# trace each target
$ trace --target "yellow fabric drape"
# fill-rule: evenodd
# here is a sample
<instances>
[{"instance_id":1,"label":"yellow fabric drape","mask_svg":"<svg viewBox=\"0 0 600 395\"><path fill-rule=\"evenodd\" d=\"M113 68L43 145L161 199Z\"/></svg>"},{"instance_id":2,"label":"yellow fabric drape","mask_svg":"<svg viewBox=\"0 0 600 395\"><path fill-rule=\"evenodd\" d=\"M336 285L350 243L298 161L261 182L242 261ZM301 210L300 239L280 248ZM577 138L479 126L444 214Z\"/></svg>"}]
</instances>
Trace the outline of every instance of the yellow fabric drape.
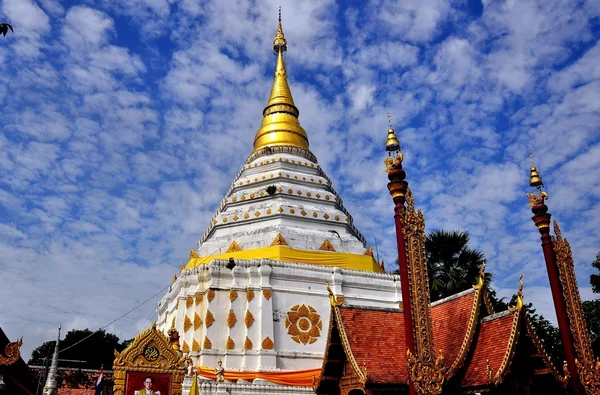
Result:
<instances>
[{"instance_id":1,"label":"yellow fabric drape","mask_svg":"<svg viewBox=\"0 0 600 395\"><path fill-rule=\"evenodd\" d=\"M283 371L271 372L267 371L263 372L249 372L225 371L224 375L224 379L234 381L240 379L250 381L257 379L263 379L280 385L297 386L303 386L308 387L312 386L313 380L318 381L322 369L318 369L295 371ZM215 369L207 367L201 366L195 368L199 375L211 379L216 379Z\"/></svg>"},{"instance_id":2,"label":"yellow fabric drape","mask_svg":"<svg viewBox=\"0 0 600 395\"><path fill-rule=\"evenodd\" d=\"M197 376L195 374L194 377L190 390L189 395L200 395L200 392L198 386L197 380Z\"/></svg>"},{"instance_id":3,"label":"yellow fabric drape","mask_svg":"<svg viewBox=\"0 0 600 395\"><path fill-rule=\"evenodd\" d=\"M384 272L377 263L373 257L366 255L362 255L342 252L322 251L300 250L284 246L272 246L266 247L212 255L212 256L193 258L188 261L185 269L190 269L199 265L207 264L214 259L258 259L265 258L282 261L327 266L333 266L348 269L382 273Z\"/></svg>"}]
</instances>

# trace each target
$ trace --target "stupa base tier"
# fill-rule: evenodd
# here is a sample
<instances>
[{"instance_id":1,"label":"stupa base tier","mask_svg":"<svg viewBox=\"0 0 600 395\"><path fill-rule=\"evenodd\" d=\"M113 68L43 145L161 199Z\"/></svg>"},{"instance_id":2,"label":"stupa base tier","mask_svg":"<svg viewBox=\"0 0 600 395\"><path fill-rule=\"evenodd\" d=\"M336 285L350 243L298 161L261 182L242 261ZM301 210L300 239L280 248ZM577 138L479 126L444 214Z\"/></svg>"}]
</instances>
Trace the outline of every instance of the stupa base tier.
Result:
<instances>
[{"instance_id":1,"label":"stupa base tier","mask_svg":"<svg viewBox=\"0 0 600 395\"><path fill-rule=\"evenodd\" d=\"M198 377L198 387L202 395L239 395L254 394L277 395L296 395L314 394L312 387L294 386L286 386L275 384L263 379L255 379L251 381L243 380L218 382ZM190 395L190 390L193 378L187 377L183 384L183 395Z\"/></svg>"},{"instance_id":2,"label":"stupa base tier","mask_svg":"<svg viewBox=\"0 0 600 395\"><path fill-rule=\"evenodd\" d=\"M182 353L191 357L194 367L216 368L220 359L225 371L306 371L321 368L330 323L331 303L327 288L328 283L336 296L336 303L397 311L401 302L400 282L397 275L344 269L320 265L275 261L268 259L232 260L215 259L208 263L181 272L168 293L161 301L158 308L158 329L166 333L173 327L177 330Z\"/></svg>"}]
</instances>

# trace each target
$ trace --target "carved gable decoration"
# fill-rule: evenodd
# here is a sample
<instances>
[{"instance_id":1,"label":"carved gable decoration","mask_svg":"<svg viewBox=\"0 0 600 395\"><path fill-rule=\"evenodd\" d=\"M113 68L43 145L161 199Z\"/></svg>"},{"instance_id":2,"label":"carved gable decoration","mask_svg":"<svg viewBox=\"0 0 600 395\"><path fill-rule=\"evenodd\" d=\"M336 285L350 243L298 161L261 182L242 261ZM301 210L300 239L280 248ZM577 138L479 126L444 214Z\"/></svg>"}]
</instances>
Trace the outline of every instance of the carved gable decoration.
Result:
<instances>
[{"instance_id":1,"label":"carved gable decoration","mask_svg":"<svg viewBox=\"0 0 600 395\"><path fill-rule=\"evenodd\" d=\"M322 244L318 250L329 251L335 252L336 251L335 249L328 239L326 239Z\"/></svg>"},{"instance_id":2,"label":"carved gable decoration","mask_svg":"<svg viewBox=\"0 0 600 395\"><path fill-rule=\"evenodd\" d=\"M171 374L172 389L170 394L175 395L182 395L182 385L185 371L184 366L184 358L177 353L171 346L168 339L164 334L157 330L155 324L153 327L144 331L136 336L133 342L122 352L114 351L115 359L113 363L114 377L114 395L124 395L125 391L125 382L128 372L144 372L150 374Z\"/></svg>"}]
</instances>

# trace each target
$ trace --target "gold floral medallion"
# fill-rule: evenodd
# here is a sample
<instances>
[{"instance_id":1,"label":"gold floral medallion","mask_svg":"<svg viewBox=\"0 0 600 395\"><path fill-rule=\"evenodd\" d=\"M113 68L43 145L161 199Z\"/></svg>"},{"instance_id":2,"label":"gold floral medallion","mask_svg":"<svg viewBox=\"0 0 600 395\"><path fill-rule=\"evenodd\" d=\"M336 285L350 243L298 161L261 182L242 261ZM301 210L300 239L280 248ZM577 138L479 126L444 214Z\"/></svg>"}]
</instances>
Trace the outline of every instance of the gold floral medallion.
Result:
<instances>
[{"instance_id":1,"label":"gold floral medallion","mask_svg":"<svg viewBox=\"0 0 600 395\"><path fill-rule=\"evenodd\" d=\"M322 328L322 320L314 307L303 305L294 305L287 314L285 325L288 330L288 333L295 342L303 344L311 344L317 341L317 338L320 337Z\"/></svg>"}]
</instances>

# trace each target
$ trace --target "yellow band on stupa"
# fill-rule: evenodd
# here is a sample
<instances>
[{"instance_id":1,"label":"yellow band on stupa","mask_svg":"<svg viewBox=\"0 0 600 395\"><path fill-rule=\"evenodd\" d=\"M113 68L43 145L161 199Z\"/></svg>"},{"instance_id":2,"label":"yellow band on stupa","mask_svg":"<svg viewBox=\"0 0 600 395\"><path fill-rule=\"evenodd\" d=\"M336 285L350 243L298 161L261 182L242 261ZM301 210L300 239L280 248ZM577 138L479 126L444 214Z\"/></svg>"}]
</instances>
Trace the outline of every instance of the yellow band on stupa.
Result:
<instances>
[{"instance_id":1,"label":"yellow band on stupa","mask_svg":"<svg viewBox=\"0 0 600 395\"><path fill-rule=\"evenodd\" d=\"M186 265L186 269L190 269L197 266L210 263L213 259L263 259L263 258L280 261L309 264L324 266L339 267L345 269L357 270L380 273L384 273L373 257L367 255L363 255L341 252L301 250L285 246L272 246L266 247L213 255L205 257L191 258Z\"/></svg>"}]
</instances>

